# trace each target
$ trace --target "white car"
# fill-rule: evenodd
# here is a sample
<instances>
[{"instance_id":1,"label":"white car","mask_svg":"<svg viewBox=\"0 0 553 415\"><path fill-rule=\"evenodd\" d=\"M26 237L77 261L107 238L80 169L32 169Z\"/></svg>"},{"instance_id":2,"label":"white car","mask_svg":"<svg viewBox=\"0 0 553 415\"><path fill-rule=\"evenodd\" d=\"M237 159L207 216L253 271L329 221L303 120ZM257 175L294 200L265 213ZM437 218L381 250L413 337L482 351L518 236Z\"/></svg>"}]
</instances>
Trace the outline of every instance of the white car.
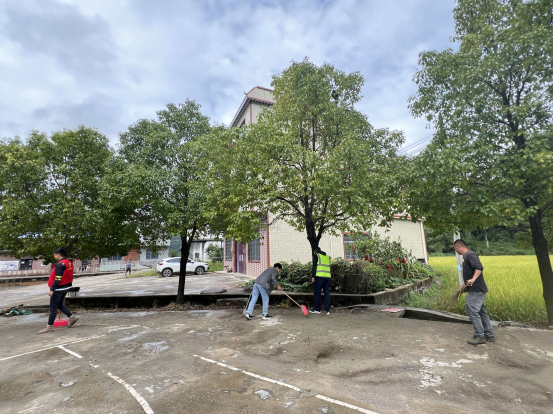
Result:
<instances>
[{"instance_id":1,"label":"white car","mask_svg":"<svg viewBox=\"0 0 553 415\"><path fill-rule=\"evenodd\" d=\"M156 271L164 277L169 277L175 273L180 273L180 265L181 257L172 257L170 258L166 258L162 260L157 264ZM189 259L186 268L186 272L193 272L197 275L201 275L209 270L209 264L205 262L200 262Z\"/></svg>"}]
</instances>

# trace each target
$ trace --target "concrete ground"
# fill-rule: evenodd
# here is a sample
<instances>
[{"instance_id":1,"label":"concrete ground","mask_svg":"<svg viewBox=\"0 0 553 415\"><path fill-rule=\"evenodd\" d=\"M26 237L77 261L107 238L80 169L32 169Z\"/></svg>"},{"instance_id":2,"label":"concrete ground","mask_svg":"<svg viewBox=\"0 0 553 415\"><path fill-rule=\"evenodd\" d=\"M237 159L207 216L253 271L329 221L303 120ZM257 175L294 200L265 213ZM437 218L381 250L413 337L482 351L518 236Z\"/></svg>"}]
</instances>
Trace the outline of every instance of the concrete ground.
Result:
<instances>
[{"instance_id":1,"label":"concrete ground","mask_svg":"<svg viewBox=\"0 0 553 415\"><path fill-rule=\"evenodd\" d=\"M129 296L152 295L175 295L177 291L179 276L173 276L168 278L154 277L125 278L124 273L118 273L79 278L74 280L73 285L81 287L79 296ZM27 305L49 305L48 290L46 282L40 282L27 285L23 283L17 284L0 284L0 310L21 304ZM224 272L210 272L200 276L186 274L185 294L199 294L202 290L213 287L224 288L231 292L243 292L243 290L235 288L237 284L247 281L251 278L244 275Z\"/></svg>"},{"instance_id":2,"label":"concrete ground","mask_svg":"<svg viewBox=\"0 0 553 415\"><path fill-rule=\"evenodd\" d=\"M285 310L271 310L274 320L261 320L259 309L251 322L236 310L116 313L82 313L74 328L56 328L55 332L38 336L33 333L45 326L46 315L40 314L0 319L0 413L366 413L371 411L385 413L553 413L553 331L502 327L496 329L497 343L471 347L466 341L472 334L470 325L424 321L401 318L370 309L305 316L296 307Z\"/></svg>"}]
</instances>

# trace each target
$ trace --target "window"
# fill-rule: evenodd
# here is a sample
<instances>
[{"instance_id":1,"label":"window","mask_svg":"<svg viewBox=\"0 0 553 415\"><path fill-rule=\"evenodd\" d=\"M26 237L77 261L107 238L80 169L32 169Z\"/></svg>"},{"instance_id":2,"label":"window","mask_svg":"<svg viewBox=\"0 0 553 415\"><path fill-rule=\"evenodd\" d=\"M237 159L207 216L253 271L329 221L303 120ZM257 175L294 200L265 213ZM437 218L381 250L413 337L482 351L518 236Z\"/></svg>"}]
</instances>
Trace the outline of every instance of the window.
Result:
<instances>
[{"instance_id":1,"label":"window","mask_svg":"<svg viewBox=\"0 0 553 415\"><path fill-rule=\"evenodd\" d=\"M180 263L180 258L174 258L169 260L166 262L175 263Z\"/></svg>"},{"instance_id":2,"label":"window","mask_svg":"<svg viewBox=\"0 0 553 415\"><path fill-rule=\"evenodd\" d=\"M122 260L122 256L118 254L117 255L108 257L107 260L110 261L118 261Z\"/></svg>"},{"instance_id":3,"label":"window","mask_svg":"<svg viewBox=\"0 0 553 415\"><path fill-rule=\"evenodd\" d=\"M348 260L357 260L362 258L362 257L355 249L355 240L352 239L349 235L350 234L345 234L343 235L344 241L345 259ZM369 234L363 234L362 239L367 238Z\"/></svg>"},{"instance_id":4,"label":"window","mask_svg":"<svg viewBox=\"0 0 553 415\"><path fill-rule=\"evenodd\" d=\"M148 248L146 251L146 260L155 259L159 258L157 253L154 254L152 251L151 252Z\"/></svg>"},{"instance_id":5,"label":"window","mask_svg":"<svg viewBox=\"0 0 553 415\"><path fill-rule=\"evenodd\" d=\"M260 261L260 243L259 239L255 239L248 243L248 260L251 261Z\"/></svg>"},{"instance_id":6,"label":"window","mask_svg":"<svg viewBox=\"0 0 553 415\"><path fill-rule=\"evenodd\" d=\"M194 255L195 260L196 259L199 259L199 252L196 252Z\"/></svg>"},{"instance_id":7,"label":"window","mask_svg":"<svg viewBox=\"0 0 553 415\"><path fill-rule=\"evenodd\" d=\"M231 239L227 239L226 241L225 239L225 260L227 261L231 261L232 259L232 241Z\"/></svg>"}]
</instances>

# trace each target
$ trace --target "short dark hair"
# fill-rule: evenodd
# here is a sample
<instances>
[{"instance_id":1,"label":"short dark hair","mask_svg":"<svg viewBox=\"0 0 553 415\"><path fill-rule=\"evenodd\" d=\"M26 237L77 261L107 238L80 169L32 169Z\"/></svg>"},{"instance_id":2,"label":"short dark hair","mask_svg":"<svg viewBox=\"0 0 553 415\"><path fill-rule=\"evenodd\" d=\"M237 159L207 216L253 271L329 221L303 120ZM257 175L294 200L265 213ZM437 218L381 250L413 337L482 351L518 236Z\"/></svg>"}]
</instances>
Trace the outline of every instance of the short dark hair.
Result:
<instances>
[{"instance_id":1,"label":"short dark hair","mask_svg":"<svg viewBox=\"0 0 553 415\"><path fill-rule=\"evenodd\" d=\"M464 240L460 239L458 239L454 241L454 245L459 245L459 246L467 248L467 246Z\"/></svg>"},{"instance_id":2,"label":"short dark hair","mask_svg":"<svg viewBox=\"0 0 553 415\"><path fill-rule=\"evenodd\" d=\"M54 250L54 254L58 254L62 256L62 257L66 257L67 255L67 253L65 249L63 248L58 248Z\"/></svg>"},{"instance_id":3,"label":"short dark hair","mask_svg":"<svg viewBox=\"0 0 553 415\"><path fill-rule=\"evenodd\" d=\"M282 270L282 265L280 263L276 263L275 262L274 267Z\"/></svg>"}]
</instances>

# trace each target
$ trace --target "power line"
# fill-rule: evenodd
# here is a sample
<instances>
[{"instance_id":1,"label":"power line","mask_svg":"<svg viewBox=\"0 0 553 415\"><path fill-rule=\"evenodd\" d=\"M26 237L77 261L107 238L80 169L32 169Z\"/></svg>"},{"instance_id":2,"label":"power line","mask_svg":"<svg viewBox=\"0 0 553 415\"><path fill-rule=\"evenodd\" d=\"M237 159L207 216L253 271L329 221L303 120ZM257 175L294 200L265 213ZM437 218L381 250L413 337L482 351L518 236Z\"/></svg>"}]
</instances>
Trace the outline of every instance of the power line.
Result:
<instances>
[{"instance_id":1,"label":"power line","mask_svg":"<svg viewBox=\"0 0 553 415\"><path fill-rule=\"evenodd\" d=\"M433 135L434 134L430 134L430 135L423 138L415 142L403 147L398 150L398 155L411 155L407 153L410 153L415 150L419 147L426 144L426 142L430 141L432 139Z\"/></svg>"}]
</instances>

